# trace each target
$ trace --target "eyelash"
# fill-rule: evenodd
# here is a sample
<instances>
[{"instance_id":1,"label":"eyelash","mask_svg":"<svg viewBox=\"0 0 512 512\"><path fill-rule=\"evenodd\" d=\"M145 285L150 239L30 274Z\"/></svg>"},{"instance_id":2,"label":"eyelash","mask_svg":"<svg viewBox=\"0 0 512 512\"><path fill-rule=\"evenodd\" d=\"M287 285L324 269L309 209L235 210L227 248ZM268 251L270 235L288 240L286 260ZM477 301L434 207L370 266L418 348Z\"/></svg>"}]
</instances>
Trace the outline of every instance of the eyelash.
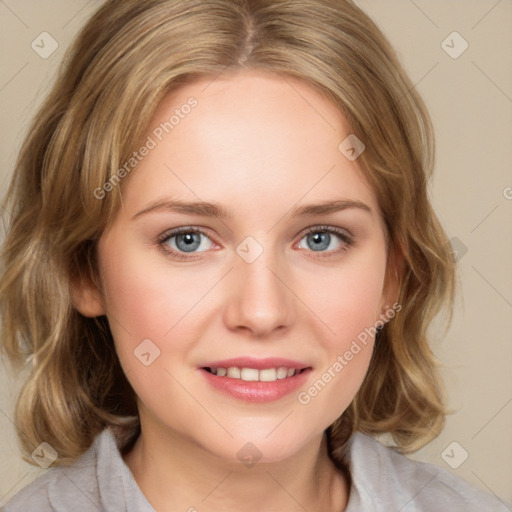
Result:
<instances>
[{"instance_id":1,"label":"eyelash","mask_svg":"<svg viewBox=\"0 0 512 512\"><path fill-rule=\"evenodd\" d=\"M338 236L343 245L339 248L334 250L317 252L311 250L306 252L316 253L315 257L324 258L328 258L343 252L347 252L354 243L354 239L343 230L332 226L321 225L310 227L301 234L299 241L310 234L317 233L324 233L333 234ZM166 254L180 261L192 261L201 257L199 253L190 253L190 255L185 255L186 253L171 248L165 243L172 238L181 234L190 233L195 233L203 235L208 238L211 238L203 230L191 227L180 227L164 233L157 239L157 243L160 249Z\"/></svg>"}]
</instances>

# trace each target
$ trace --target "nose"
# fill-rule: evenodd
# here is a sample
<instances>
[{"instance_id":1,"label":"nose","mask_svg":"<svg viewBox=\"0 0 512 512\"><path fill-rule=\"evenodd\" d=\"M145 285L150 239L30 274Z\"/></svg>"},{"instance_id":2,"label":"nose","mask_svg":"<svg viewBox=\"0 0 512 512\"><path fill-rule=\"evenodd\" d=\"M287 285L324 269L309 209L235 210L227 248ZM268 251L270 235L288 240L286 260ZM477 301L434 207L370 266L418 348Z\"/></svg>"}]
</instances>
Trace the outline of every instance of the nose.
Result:
<instances>
[{"instance_id":1,"label":"nose","mask_svg":"<svg viewBox=\"0 0 512 512\"><path fill-rule=\"evenodd\" d=\"M224 311L224 323L230 330L250 333L253 337L260 338L267 337L278 331L284 331L291 326L296 317L296 301L291 289L289 272L284 271L275 259L265 252L255 261L248 263L241 259L237 261L226 285L227 300Z\"/></svg>"}]
</instances>

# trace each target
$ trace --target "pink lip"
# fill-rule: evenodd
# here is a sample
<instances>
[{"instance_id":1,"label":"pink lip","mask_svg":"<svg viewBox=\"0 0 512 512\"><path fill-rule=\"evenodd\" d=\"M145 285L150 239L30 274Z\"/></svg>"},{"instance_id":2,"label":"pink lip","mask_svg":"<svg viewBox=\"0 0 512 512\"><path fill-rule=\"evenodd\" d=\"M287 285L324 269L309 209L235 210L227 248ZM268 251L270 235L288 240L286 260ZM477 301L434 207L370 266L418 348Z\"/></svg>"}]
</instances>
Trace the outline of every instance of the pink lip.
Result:
<instances>
[{"instance_id":1,"label":"pink lip","mask_svg":"<svg viewBox=\"0 0 512 512\"><path fill-rule=\"evenodd\" d=\"M218 368L241 367L258 369L259 370L269 368L277 368L282 367L298 369L303 369L311 367L308 364L288 359L276 357L271 357L258 359L253 357L240 357L236 358L233 358L220 361L208 362L200 365L200 368Z\"/></svg>"},{"instance_id":2,"label":"pink lip","mask_svg":"<svg viewBox=\"0 0 512 512\"><path fill-rule=\"evenodd\" d=\"M257 359L250 357L241 357L208 363L201 365L200 372L211 386L220 391L241 400L261 403L275 401L295 391L305 383L313 369L306 364L288 359L273 357L269 358ZM285 367L304 370L299 374L272 382L248 381L218 376L209 372L204 368L220 368L232 367L261 369Z\"/></svg>"},{"instance_id":3,"label":"pink lip","mask_svg":"<svg viewBox=\"0 0 512 512\"><path fill-rule=\"evenodd\" d=\"M200 372L211 386L216 389L244 401L263 403L277 400L295 391L304 384L312 370L309 368L294 376L272 382L247 381L214 375L203 369Z\"/></svg>"}]
</instances>

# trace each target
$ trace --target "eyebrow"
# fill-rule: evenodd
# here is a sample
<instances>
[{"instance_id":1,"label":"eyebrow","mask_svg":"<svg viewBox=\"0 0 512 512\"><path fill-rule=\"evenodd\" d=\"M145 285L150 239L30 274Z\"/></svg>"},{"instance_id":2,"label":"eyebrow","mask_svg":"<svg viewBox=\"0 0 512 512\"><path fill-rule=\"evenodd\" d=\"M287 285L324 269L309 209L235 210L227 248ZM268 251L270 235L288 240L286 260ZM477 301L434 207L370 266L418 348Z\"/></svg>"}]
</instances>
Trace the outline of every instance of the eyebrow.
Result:
<instances>
[{"instance_id":1,"label":"eyebrow","mask_svg":"<svg viewBox=\"0 0 512 512\"><path fill-rule=\"evenodd\" d=\"M132 220L149 213L163 211L168 211L191 215L211 217L217 217L223 219L229 218L231 215L229 211L217 203L200 201L194 202L188 202L177 200L162 200L151 204L133 216ZM371 208L363 202L357 200L339 199L341 200L326 201L315 204L304 205L293 208L290 212L291 217L304 217L324 215L353 208L372 213Z\"/></svg>"}]
</instances>

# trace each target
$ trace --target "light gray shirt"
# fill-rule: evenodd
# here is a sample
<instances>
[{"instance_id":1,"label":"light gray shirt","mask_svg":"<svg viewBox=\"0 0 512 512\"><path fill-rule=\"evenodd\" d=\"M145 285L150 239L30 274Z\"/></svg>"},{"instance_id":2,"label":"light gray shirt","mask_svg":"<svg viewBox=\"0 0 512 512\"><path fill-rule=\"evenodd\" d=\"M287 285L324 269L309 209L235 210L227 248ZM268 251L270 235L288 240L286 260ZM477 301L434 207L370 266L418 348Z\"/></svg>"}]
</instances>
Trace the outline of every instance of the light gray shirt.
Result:
<instances>
[{"instance_id":1,"label":"light gray shirt","mask_svg":"<svg viewBox=\"0 0 512 512\"><path fill-rule=\"evenodd\" d=\"M346 453L352 479L347 512L429 512L433 511L468 512L510 512L509 508L498 498L472 487L469 483L444 469L431 464L411 460L369 436L355 432L348 441ZM156 512L142 493L122 457L112 432L107 429L96 438L90 449L71 466L53 468L23 489L6 505L4 512ZM204 507L198 505L196 510L201 511Z\"/></svg>"}]
</instances>

